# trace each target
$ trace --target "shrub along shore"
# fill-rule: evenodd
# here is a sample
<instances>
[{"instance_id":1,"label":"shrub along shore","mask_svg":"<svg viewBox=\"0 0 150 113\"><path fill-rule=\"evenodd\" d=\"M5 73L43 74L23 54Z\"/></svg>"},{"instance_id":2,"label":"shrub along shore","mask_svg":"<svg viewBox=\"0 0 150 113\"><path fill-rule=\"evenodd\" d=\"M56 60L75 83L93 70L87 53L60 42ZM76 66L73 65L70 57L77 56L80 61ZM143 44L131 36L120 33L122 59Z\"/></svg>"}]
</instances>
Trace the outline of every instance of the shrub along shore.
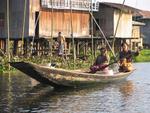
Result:
<instances>
[{"instance_id":1,"label":"shrub along shore","mask_svg":"<svg viewBox=\"0 0 150 113\"><path fill-rule=\"evenodd\" d=\"M55 63L57 68L71 69L69 70L74 69L89 68L93 63L95 58L90 53L86 56L88 57L82 58L84 57L78 58L76 59L75 64L73 58L74 57L69 57L67 60L64 58L57 56L45 56L41 57L37 56L33 56L29 58L21 57L14 57L11 59L11 63L12 62L24 61L31 62L39 64L44 64ZM133 58L133 61L136 62L150 62L150 50L148 49L143 49L142 51L141 49L139 56ZM0 72L8 72L9 70L9 68L8 57L0 57ZM15 69L11 67L11 71L14 71ZM99 51L96 53L99 54Z\"/></svg>"}]
</instances>

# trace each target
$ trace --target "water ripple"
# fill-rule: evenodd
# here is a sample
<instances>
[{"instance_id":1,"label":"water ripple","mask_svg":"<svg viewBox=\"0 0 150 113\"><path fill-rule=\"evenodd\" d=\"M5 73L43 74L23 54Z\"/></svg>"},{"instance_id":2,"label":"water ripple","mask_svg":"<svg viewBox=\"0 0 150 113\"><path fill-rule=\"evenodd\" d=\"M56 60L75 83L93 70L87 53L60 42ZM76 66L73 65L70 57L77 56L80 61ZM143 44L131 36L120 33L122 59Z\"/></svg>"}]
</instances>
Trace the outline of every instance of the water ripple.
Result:
<instances>
[{"instance_id":1,"label":"water ripple","mask_svg":"<svg viewBox=\"0 0 150 113\"><path fill-rule=\"evenodd\" d=\"M138 63L134 65L137 69L126 81L114 84L110 84L102 85L96 87L83 89L76 89L54 90L49 86L44 86L40 84L37 85L37 83L28 77L21 73L11 75L7 74L3 75L0 75L0 93L0 108L0 112L3 113L59 113L149 113L150 109L150 82L150 75L149 77L150 70L147 68L150 64L150 63Z\"/></svg>"}]
</instances>

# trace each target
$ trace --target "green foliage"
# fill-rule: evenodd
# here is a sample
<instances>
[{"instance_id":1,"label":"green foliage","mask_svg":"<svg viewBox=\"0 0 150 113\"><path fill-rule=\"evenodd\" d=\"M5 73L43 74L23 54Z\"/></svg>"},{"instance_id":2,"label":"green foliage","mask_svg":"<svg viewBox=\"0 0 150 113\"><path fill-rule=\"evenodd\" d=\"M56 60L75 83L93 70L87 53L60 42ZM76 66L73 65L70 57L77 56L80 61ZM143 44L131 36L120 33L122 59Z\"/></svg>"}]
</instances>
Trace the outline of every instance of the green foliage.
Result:
<instances>
[{"instance_id":1,"label":"green foliage","mask_svg":"<svg viewBox=\"0 0 150 113\"><path fill-rule=\"evenodd\" d=\"M56 55L54 56L41 56L43 57L39 56L25 57L12 57L10 61L13 62L17 62L21 61L32 62L38 64L42 64L55 63L57 68L70 69L70 70L75 69L81 69L88 68L92 65L96 58L95 58L100 52L98 51L100 50L96 51L96 56L94 57L89 50L87 53L87 57L86 60L84 60L77 58L74 64L73 56L66 58L61 57ZM150 50L142 50L141 52L140 50L140 55L136 57L134 57L134 61L137 62L150 62ZM0 72L6 71L10 70L9 69L8 57L0 57ZM114 58L111 52L109 52L109 53L111 60L110 62L113 62L114 60ZM15 69L11 67L10 69L12 70L16 70ZM82 54L79 56L83 56Z\"/></svg>"},{"instance_id":2,"label":"green foliage","mask_svg":"<svg viewBox=\"0 0 150 113\"><path fill-rule=\"evenodd\" d=\"M9 62L8 57L0 57L0 72L7 71L9 70L9 65L8 60Z\"/></svg>"},{"instance_id":3,"label":"green foliage","mask_svg":"<svg viewBox=\"0 0 150 113\"><path fill-rule=\"evenodd\" d=\"M150 50L149 49L145 49L141 51L140 52L139 56L135 57L134 60L136 62L150 62Z\"/></svg>"}]
</instances>

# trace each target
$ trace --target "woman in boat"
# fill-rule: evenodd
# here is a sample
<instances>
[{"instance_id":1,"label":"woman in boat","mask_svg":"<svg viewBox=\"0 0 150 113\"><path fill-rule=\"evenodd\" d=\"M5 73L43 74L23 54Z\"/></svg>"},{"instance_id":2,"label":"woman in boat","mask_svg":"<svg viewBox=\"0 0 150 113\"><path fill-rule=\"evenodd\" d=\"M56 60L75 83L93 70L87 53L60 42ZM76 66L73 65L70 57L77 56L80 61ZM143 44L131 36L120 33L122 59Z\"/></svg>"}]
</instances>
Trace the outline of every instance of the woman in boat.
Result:
<instances>
[{"instance_id":1,"label":"woman in boat","mask_svg":"<svg viewBox=\"0 0 150 113\"><path fill-rule=\"evenodd\" d=\"M109 60L110 60L109 56L107 52L107 49L103 47L100 49L100 55L97 56L96 60L92 66L90 67L91 73L96 73L98 71L103 71L108 69L107 65L109 64Z\"/></svg>"},{"instance_id":2,"label":"woman in boat","mask_svg":"<svg viewBox=\"0 0 150 113\"><path fill-rule=\"evenodd\" d=\"M63 34L60 32L59 31L57 40L58 42L58 55L63 55L64 53L65 45L66 41L65 43L65 37L61 35Z\"/></svg>"},{"instance_id":3,"label":"woman in boat","mask_svg":"<svg viewBox=\"0 0 150 113\"><path fill-rule=\"evenodd\" d=\"M121 45L121 50L119 54L119 60L120 58L119 64L120 62L119 71L122 72L128 72L132 70L133 70L132 63L132 57L133 55L136 56L139 54L139 51L135 52L132 52L132 51L128 49L128 44L125 42L124 41Z\"/></svg>"}]
</instances>

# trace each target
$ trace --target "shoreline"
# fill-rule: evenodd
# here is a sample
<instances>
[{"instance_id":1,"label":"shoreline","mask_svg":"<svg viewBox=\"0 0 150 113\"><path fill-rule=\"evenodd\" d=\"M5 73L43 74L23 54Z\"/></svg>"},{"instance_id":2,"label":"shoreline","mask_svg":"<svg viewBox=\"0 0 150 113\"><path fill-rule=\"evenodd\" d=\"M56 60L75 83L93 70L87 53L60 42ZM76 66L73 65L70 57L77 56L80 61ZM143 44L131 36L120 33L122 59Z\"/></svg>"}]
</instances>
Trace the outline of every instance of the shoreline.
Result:
<instances>
[{"instance_id":1,"label":"shoreline","mask_svg":"<svg viewBox=\"0 0 150 113\"><path fill-rule=\"evenodd\" d=\"M74 65L73 60L72 58L68 59L65 59L61 57L56 56L50 57L52 56L46 56L40 57L42 56L36 56L29 58L25 58L13 57L12 62L23 61L31 62L39 64L43 64L54 63L57 65L57 68L62 68L71 70L72 69L76 69L87 68L91 66L92 65L93 57L91 55L87 55L90 56L86 59L88 60L77 59ZM139 56L133 58L133 63L145 63L150 62L150 50L148 49L143 49L142 51L141 49ZM3 58L1 57L0 73L7 73L16 71L17 70L11 67L11 68L10 72L8 69L10 68L8 68L9 64L8 65L8 60L7 58Z\"/></svg>"}]
</instances>

